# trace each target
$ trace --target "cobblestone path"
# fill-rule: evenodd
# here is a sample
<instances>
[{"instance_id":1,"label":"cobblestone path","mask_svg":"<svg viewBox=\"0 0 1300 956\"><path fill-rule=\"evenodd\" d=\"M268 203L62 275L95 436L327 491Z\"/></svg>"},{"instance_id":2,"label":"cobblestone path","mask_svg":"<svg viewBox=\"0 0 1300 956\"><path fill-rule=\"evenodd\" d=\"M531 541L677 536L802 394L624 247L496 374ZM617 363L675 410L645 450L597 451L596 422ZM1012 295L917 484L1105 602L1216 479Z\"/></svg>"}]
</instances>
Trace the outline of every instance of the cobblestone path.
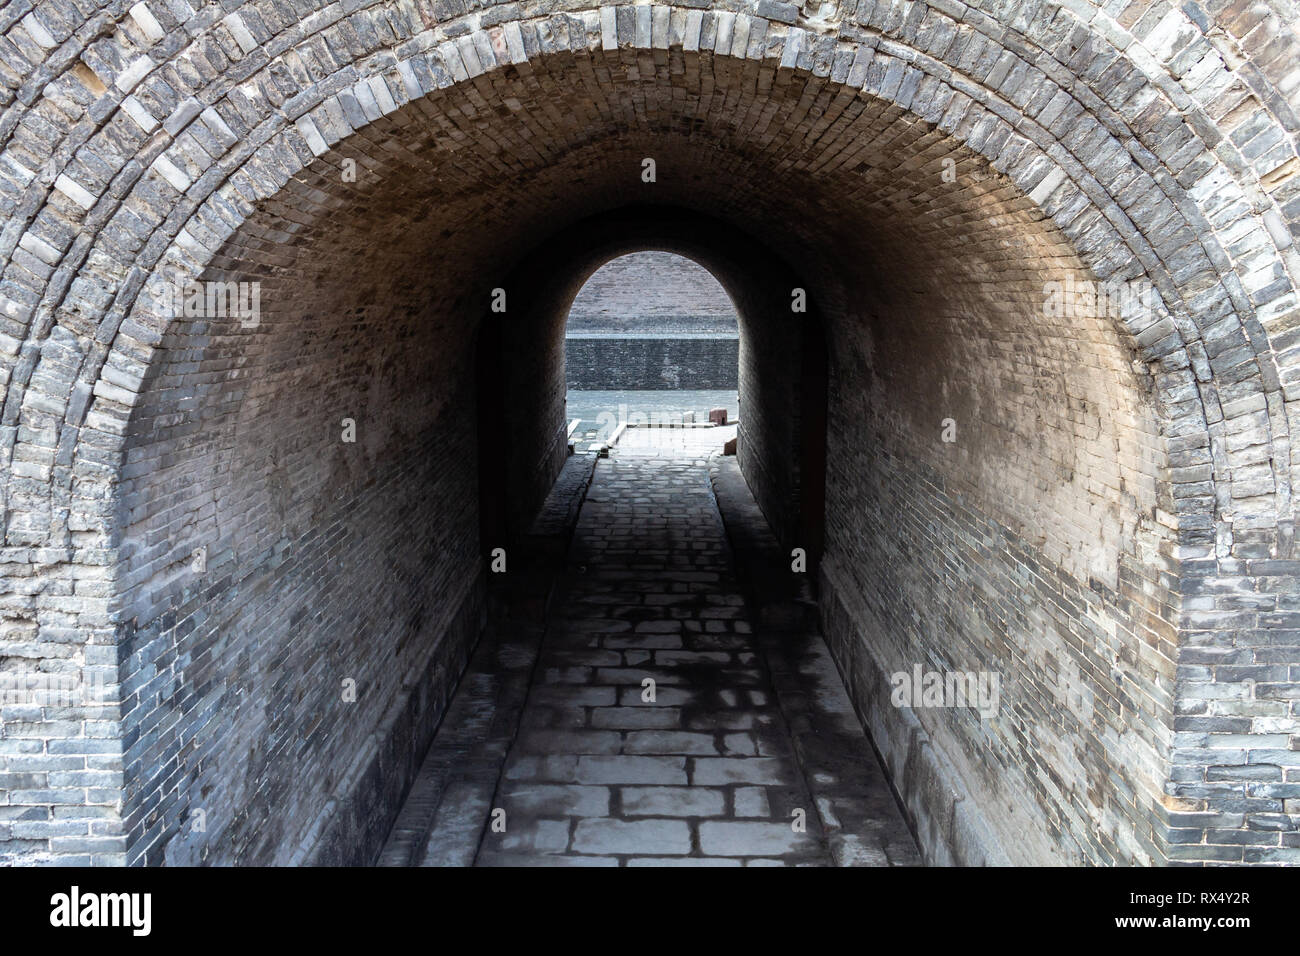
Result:
<instances>
[{"instance_id":1,"label":"cobblestone path","mask_svg":"<svg viewBox=\"0 0 1300 956\"><path fill-rule=\"evenodd\" d=\"M553 598L526 698L491 800L480 783L472 800L462 797L442 815L451 833L430 835L422 863L465 862L472 845L476 865L832 865L835 861L787 721L774 692L773 679L752 629L711 484L706 454L720 444L717 430L645 430L631 430L609 460L599 462L579 515L568 561ZM915 847L880 777L872 785L883 792L891 847L870 857L869 863L916 863ZM482 820L477 844L466 843L464 829ZM463 848L449 854L443 844Z\"/></svg>"}]
</instances>

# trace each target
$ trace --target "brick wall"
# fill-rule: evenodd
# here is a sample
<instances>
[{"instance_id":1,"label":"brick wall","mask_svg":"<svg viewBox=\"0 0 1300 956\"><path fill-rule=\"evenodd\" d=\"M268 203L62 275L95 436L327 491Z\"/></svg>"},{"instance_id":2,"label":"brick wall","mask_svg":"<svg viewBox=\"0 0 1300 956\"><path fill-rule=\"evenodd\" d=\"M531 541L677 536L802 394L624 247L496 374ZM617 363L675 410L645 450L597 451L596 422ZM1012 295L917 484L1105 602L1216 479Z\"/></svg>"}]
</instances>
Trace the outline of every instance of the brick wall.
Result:
<instances>
[{"instance_id":1,"label":"brick wall","mask_svg":"<svg viewBox=\"0 0 1300 956\"><path fill-rule=\"evenodd\" d=\"M565 327L565 376L569 389L736 389L737 383L738 343L735 309L722 286L705 268L683 257L662 251L648 251L622 256L602 265L586 282L573 301Z\"/></svg>"},{"instance_id":2,"label":"brick wall","mask_svg":"<svg viewBox=\"0 0 1300 956\"><path fill-rule=\"evenodd\" d=\"M428 459L457 455L466 443L451 405L483 405L477 334L493 287L507 287L509 337L495 356L509 397L499 432L479 428L482 461L506 468L517 520L539 499L563 455L563 317L579 287L600 264L623 252L670 248L709 262L752 330L742 345L742 462L767 515L791 541L788 503L807 500L792 422L807 420L783 286L771 288L719 233L677 234L674 246L643 237L589 261L551 259L568 278L528 323L530 288L515 268L577 222L635 204L680 208L757 238L800 277L826 325L831 380L824 610L840 661L937 860L963 852L990 858L1292 863L1298 857L1295 236L1300 232L1295 3L951 5L866 0L826 5L814 22L789 5L534 7L381 1L346 10L145 3L78 8L39 0L0 9L0 671L105 683L105 702L0 704L0 858L121 863L202 853L181 814L218 792L234 805L221 808L210 853L271 856L378 790L362 730L341 732L353 761L300 793L271 765L291 745L273 718L291 715L292 745L324 758L323 728L340 728L332 677L296 683L280 663L323 641L325 669L353 661L337 580L367 580L366 633L394 653L413 688L463 632L473 568L452 569L424 548L472 552L474 472ZM922 656L936 666L1002 668L1008 712L995 720L881 707L882 674ZM142 291L151 277L180 274L263 280L268 327L231 334L175 325ZM1068 277L1151 281L1157 302L1105 323L1048 322L1041 309L1044 280ZM230 586L208 596L181 568L194 538L212 536L211 564ZM210 687L188 655L206 635L249 650L220 657ZM254 820L294 807L277 845L257 846ZM359 407L357 445L332 445L340 406ZM394 727L371 699L349 712L368 728ZM953 417L959 439L941 443L935 418ZM269 757L226 740L281 742ZM266 605L267 648L248 635Z\"/></svg>"},{"instance_id":3,"label":"brick wall","mask_svg":"<svg viewBox=\"0 0 1300 956\"><path fill-rule=\"evenodd\" d=\"M565 373L568 388L589 390L610 389L736 389L738 382L738 339L734 338L578 337L568 336L565 342Z\"/></svg>"},{"instance_id":4,"label":"brick wall","mask_svg":"<svg viewBox=\"0 0 1300 956\"><path fill-rule=\"evenodd\" d=\"M567 325L568 334L622 331L645 331L645 320L652 320L651 327L667 331L696 332L736 332L735 308L722 287L706 268L679 255L663 251L642 251L619 257L601 266L586 282L573 300Z\"/></svg>"},{"instance_id":5,"label":"brick wall","mask_svg":"<svg viewBox=\"0 0 1300 956\"><path fill-rule=\"evenodd\" d=\"M146 397L129 425L121 488L120 576L123 589L119 651L125 767L123 814L131 861L181 863L367 862L377 847L477 633L476 401L466 335L448 322L438 292L404 281L400 271L375 270L373 283L340 282L329 262L366 254L339 236L328 256L315 241L280 246L277 278L263 283L263 313L253 329L234 319L178 319L160 345ZM258 272L269 215L252 222L224 249L212 279ZM203 570L194 570L193 549L206 548ZM359 787L371 796L348 816ZM365 780L383 754L380 778Z\"/></svg>"},{"instance_id":6,"label":"brick wall","mask_svg":"<svg viewBox=\"0 0 1300 956\"><path fill-rule=\"evenodd\" d=\"M800 353L799 324L808 318L788 311L789 291L778 284L762 293L747 295L741 305L740 392L740 433L738 441L738 461L759 505L781 543L787 548L806 547L806 543L796 539L802 501L800 483L801 458L798 452L803 438L800 420L798 358ZM799 282L792 278L784 286L797 287Z\"/></svg>"},{"instance_id":7,"label":"brick wall","mask_svg":"<svg viewBox=\"0 0 1300 956\"><path fill-rule=\"evenodd\" d=\"M1173 709L1174 645L1178 602L1166 571L1173 530L1154 523L1159 433L1147 386L1133 376L1126 349L1101 323L1078 320L1067 330L1043 321L1032 296L986 303L968 289L959 302L937 294L841 320L831 380L824 610L827 633L880 749L917 823L928 858L936 862L1107 863L1161 861L1160 786ZM912 674L918 665L926 672L998 675L997 713L980 715L974 706L898 708L891 699L893 673ZM955 424L954 441L944 442L944 420ZM1069 343L1087 338L1086 353Z\"/></svg>"}]
</instances>

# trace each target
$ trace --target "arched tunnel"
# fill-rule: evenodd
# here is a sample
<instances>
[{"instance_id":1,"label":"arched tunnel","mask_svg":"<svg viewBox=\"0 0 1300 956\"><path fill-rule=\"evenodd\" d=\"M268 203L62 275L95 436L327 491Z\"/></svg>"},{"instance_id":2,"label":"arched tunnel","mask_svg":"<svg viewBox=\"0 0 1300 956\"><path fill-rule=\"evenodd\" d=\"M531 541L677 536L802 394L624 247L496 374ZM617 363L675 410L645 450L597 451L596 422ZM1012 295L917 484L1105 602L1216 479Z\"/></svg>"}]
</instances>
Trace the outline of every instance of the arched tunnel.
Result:
<instances>
[{"instance_id":1,"label":"arched tunnel","mask_svg":"<svg viewBox=\"0 0 1300 956\"><path fill-rule=\"evenodd\" d=\"M779 692L783 641L798 632L861 742L823 777L870 778L918 861L934 864L1286 864L1300 861L1300 651L1289 423L1296 414L1296 234L1300 229L1293 5L853 0L618 5L375 0L350 5L154 2L72 6L41 0L5 8L0 319L5 477L0 673L13 688L72 688L71 702L5 695L0 713L0 859L111 864L372 863L379 859L490 638L524 633L563 609L528 590L566 559L538 545L536 526L569 470L563 343L569 304L598 267L629 251L673 251L709 269L735 304L740 326L740 423L733 472L698 468L700 502L716 494L738 568L762 566L747 600ZM922 676L995 680L995 709L935 704L920 693ZM581 525L613 508L618 449L596 469ZM742 497L765 545L747 551L727 507ZM764 596L807 611L797 628L762 616ZM821 812L812 828L832 844L847 820ZM548 689L545 663L531 671L529 709ZM490 840L489 803L464 828ZM709 855L696 832L677 856Z\"/></svg>"}]
</instances>

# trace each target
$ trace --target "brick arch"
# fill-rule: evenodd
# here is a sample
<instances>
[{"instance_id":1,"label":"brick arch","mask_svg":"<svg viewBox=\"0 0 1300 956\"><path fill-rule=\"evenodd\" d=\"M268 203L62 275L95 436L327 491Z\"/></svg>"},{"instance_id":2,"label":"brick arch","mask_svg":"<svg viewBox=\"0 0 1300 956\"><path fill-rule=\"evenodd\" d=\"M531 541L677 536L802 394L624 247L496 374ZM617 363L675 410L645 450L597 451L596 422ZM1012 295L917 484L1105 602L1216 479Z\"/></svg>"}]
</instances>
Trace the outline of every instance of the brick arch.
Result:
<instances>
[{"instance_id":1,"label":"brick arch","mask_svg":"<svg viewBox=\"0 0 1300 956\"><path fill-rule=\"evenodd\" d=\"M856 39L877 54L873 61L875 75L863 79L901 90L912 78L910 68L940 76L952 73L959 95L978 94L1000 114L1008 112L1008 104L986 90L982 95L971 88L980 72L975 66L993 66L988 78L1003 81L1015 71L1027 72L1034 81L1035 103L1051 102L1045 114L1066 129L1065 119L1079 119L1085 110L1089 134L1100 135L1094 121L1123 140L1130 135L1136 139L1134 153L1139 165L1149 168L1156 157L1151 148L1159 144L1156 136L1135 123L1126 128L1122 109L1097 96L1103 79L1114 80L1111 71L1095 77L1102 65L1116 71L1118 63L1125 65L1126 93L1139 81L1147 81L1133 98L1148 106L1143 115L1152 112L1163 96L1176 107L1187 109L1198 122L1187 122L1176 141L1186 138L1219 146L1219 135L1205 129L1213 122L1205 117L1203 105L1154 72L1155 65L1177 53L1181 63L1193 62L1216 79L1211 91L1230 86L1238 79L1221 67L1225 59L1242 56L1236 33L1249 24L1241 17L1226 23L1226 30L1206 30L1206 38L1189 38L1188 29L1196 21L1179 11L1131 10L1118 20L1096 10L1087 16L1077 11L1062 11L1054 18L1041 16L1029 23L1020 18L1008 26L979 11L978 6L968 8L960 23L936 8L905 17L903 5L871 3L853 12L836 9L829 21L841 23L841 37ZM71 66L77 53L91 69L114 81L106 98L98 101L99 113L121 104L118 114L107 114L125 121L123 114L134 116L151 129L159 120L125 94L147 74L148 57L128 56L131 45L138 54L151 48L167 30L149 13L127 17L120 5L107 7L72 30L58 29L43 21L39 11L24 17L21 7L13 15L21 18L15 31L15 42L30 60L43 66L32 75L9 110L6 123L10 137L21 124L24 104L36 97L38 84L49 81L57 68ZM255 25L250 27L238 11L219 18L210 10L186 26L198 38L186 47L167 35L166 52L178 57L206 52L216 62L238 62L258 44L270 41L270 48L280 54L309 52L337 22L324 17L275 30L263 12L251 7L246 11ZM753 17L749 28L786 30L790 42L772 43L773 53L779 46L783 65L799 64L821 73L829 73L838 52L840 73L852 68L844 56L844 40ZM1234 157L1220 164L1222 175L1237 182L1239 201L1256 206L1266 200L1234 146L1225 144L1219 151ZM1196 227L1215 226L1196 211L1197 206L1179 195L1181 186L1157 168L1144 170L1156 178L1156 186ZM65 173L61 158L71 158L72 149L85 142L92 129L85 123L78 125L37 180L42 183ZM1057 151L1048 158L1058 162L1096 201L1099 188L1068 148L1052 142ZM950 43L958 29L979 39L964 52L965 59L973 61L970 74L959 71L963 60L955 55L953 63L930 54ZM1275 131L1290 133L1291 114L1278 94L1266 95L1268 134L1272 139ZM504 39L504 26L498 25L482 39L459 37L456 43L476 45L484 57L496 42L502 63L514 55ZM108 17L122 21L128 46L111 52L98 42ZM1017 48L992 45L992 39L1008 31L1028 48L1046 55L1045 61L1031 69ZM183 130L188 123L202 139L214 134L193 125L194 113L202 103L183 103L168 118L169 124ZM419 32L409 14L405 23L390 22L395 37L420 37L419 45L427 47L441 30ZM235 85L226 75L203 77L205 97L217 102L219 93ZM1236 281L1228 282L1225 291L1236 312L1249 312L1251 304ZM1127 57L1117 54L1113 62L1109 54L1134 45L1136 39L1152 31L1151 50L1143 46L1143 57ZM650 30L645 11L635 16L628 7L624 25L633 44L638 30ZM1220 267L1229 259L1221 245L1207 250L1211 261ZM291 114L313 102L310 96L287 99ZM49 194L47 190L33 190L27 206L30 212ZM1202 175L1198 181L1206 189L1222 189L1225 182ZM1282 136L1284 142L1266 154L1272 159L1286 155L1284 147L1294 136ZM417 88L426 80L390 74L390 80L402 84L413 82ZM1267 249L1268 242L1258 230L1251 236L1254 248ZM1100 201L1101 206L1125 229L1124 216ZM1201 173L1208 156L1198 156L1198 164L1183 170ZM1149 248L1137 256L1148 268L1153 254ZM68 82L85 75L83 71L65 71ZM1257 341L1263 332L1250 327L1246 337ZM1285 307L1285 296L1274 296L1269 303ZM1089 61L1087 56L1102 48L1109 53ZM423 14L426 22L439 18L439 10ZM1060 59L1088 66L1074 71ZM1274 414L1269 425L1276 430L1284 426ZM1073 95L1074 103L1061 103L1061 92ZM617 17L608 25L617 43ZM408 61L411 70L419 69L420 57ZM1280 164L1259 172L1269 172L1285 167ZM1191 155L1191 144L1186 144L1181 152ZM594 25L589 14L587 24L589 35ZM724 11L718 23L724 23L730 14ZM440 73L436 82L444 82L448 74ZM224 59L216 48L227 47ZM1275 243L1281 242L1274 231L1270 234ZM441 46L435 57L450 50ZM1269 271L1256 267L1255 276ZM1138 109L1131 100L1122 105ZM46 56L50 49L58 49L54 56ZM140 171L135 168L123 183ZM1081 138L1077 128L1070 135ZM79 195L89 200L90 192ZM1260 85L1252 75L1252 85Z\"/></svg>"},{"instance_id":2,"label":"brick arch","mask_svg":"<svg viewBox=\"0 0 1300 956\"><path fill-rule=\"evenodd\" d=\"M574 75L603 84L603 69L680 53L684 76L708 66L725 79L821 84L820 99L787 136L786 145L831 137L836 114L862 98L880 106L871 128L905 143L910 187L946 157L982 177L976 189L983 206L957 210L962 226L993 210L1020 225L1035 223L1069 271L1104 279L1148 274L1160 291L1161 307L1126 329L1151 373L1174 469L1163 511L1176 516L1178 559L1223 559L1212 584L1256 590L1253 561L1290 558L1290 451L1283 397L1287 373L1268 337L1287 335L1292 262L1272 221L1281 211L1268 170L1257 171L1220 140L1213 160L1191 148L1222 133L1187 120L1188 141L1174 150L1164 140L1095 92L1114 78L1093 65L1128 63L1144 116L1163 95L1190 111L1193 98L1150 75L1154 55L1090 59L1077 71L1053 58L1033 80L1016 46L984 49L988 72L943 57L941 13L904 16L901 8L875 5L844 20L839 38L754 17L674 8L606 8L544 20L507 21L443 41L457 24L389 23L404 47L328 67L312 88L284 98L264 119L236 90L244 69L258 68L259 44L276 54L265 76L308 75L328 18L274 32L250 9L194 25L192 45L161 40L169 54L222 45L245 54L210 79L202 100L180 102L165 119L118 95L142 82L138 57L116 62L93 43L61 39L35 21L17 28L71 81L75 52L112 91L109 102L69 129L52 153L53 163L33 173L19 220L35 229L7 232L11 265L50 281L49 294L31 307L31 338L19 349L5 401L12 462L6 509L8 544L33 550L27 591L57 596L71 560L88 601L81 626L94 645L114 643L114 464L150 371L149 356L168 328L136 294L159 268L218 275L227 246L266 200L303 199L322 223L342 201L317 184L381 117L412 118L428 102L461 94L479 110L494 110L489 83L529 89L536 68L572 57ZM814 230L796 223L783 251L836 298L836 270L801 257L796 246ZM934 249L937 226L900 223L889 238L915 250ZM1124 43L1125 27L1097 12L1088 41L1112 50ZM8 105L4 129L12 142L36 93L35 78ZM119 139L126 124L151 122L161 133L128 158ZM733 143L770 129L772 118L757 111L744 129L721 120ZM990 38L1004 28L969 6L960 27ZM1183 780L1174 808L1200 809L1214 796ZM78 238L48 225L81 207L86 221ZM462 147L470 132L444 120L438 145ZM190 145L225 151L206 167L186 165ZM1224 614L1203 626L1245 628L1254 616ZM1198 605L1177 621L1183 633L1202 631ZM38 602L22 597L11 605L30 620L39 620ZM1028 48L1044 52L1031 22L1016 37ZM134 17L125 35L149 38L153 27ZM1176 177L1162 167L1184 153L1195 156ZM170 208L153 227L142 215L154 203ZM933 279L914 254L903 274ZM1175 28L1151 24L1163 52ZM867 245L882 280L883 248ZM103 29L104 18L82 25L86 39ZM123 160L115 171L89 144ZM1029 120L1029 103L1053 122ZM11 317L27 307L9 298Z\"/></svg>"}]
</instances>

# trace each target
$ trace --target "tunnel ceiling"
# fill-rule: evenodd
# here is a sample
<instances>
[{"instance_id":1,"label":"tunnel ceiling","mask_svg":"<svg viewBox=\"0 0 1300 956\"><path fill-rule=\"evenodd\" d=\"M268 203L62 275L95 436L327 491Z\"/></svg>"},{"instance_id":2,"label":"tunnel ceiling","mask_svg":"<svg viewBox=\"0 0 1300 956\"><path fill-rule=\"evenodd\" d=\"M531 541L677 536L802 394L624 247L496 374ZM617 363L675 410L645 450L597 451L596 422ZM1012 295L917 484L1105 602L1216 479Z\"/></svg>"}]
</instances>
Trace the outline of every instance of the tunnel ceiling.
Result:
<instances>
[{"instance_id":1,"label":"tunnel ceiling","mask_svg":"<svg viewBox=\"0 0 1300 956\"><path fill-rule=\"evenodd\" d=\"M149 171L129 170L94 214L106 227L72 246L79 276L47 305L12 286L10 314L61 315L56 341L92 337L101 306L114 326L132 309L145 276L233 262L244 239L270 229L257 243L295 237L277 256L295 256L318 230L346 246L349 222L401 229L412 251L440 243L449 275L484 274L536 244L556 225L630 200L676 202L761 231L833 302L839 278L861 275L854 294L940 296L960 302L998 274L999 296L1011 295L1019 274L1026 302L1039 301L1046 269L1083 274L1070 246L1100 278L1149 276L1171 314L1141 315L1134 330L1166 373L1168 414L1204 417L1194 369L1222 366L1234 401L1268 388L1278 374L1241 350L1260 340L1250 298L1269 320L1285 320L1288 285L1269 230L1220 227L1267 196L1200 118L1212 114L1233 122L1247 105L1217 53L1180 32L1161 29L1160 41L1202 54L1193 94L1148 79L1149 68L1081 33L1065 9L1016 26L1033 57L997 43L998 31L974 13L961 25L936 9L871 4L844 18L838 38L751 16L630 7L508 22L460 38L433 13L430 39L387 59L385 35L412 30L411 21L364 16L303 27L259 10L253 26L228 15L203 42L176 50L176 62L141 83L141 62L100 44L88 48L83 66L63 74L33 111L14 110L10 152L21 169L37 168L39 114L54 120L115 79L108 101L121 103L73 174L30 211L38 260L73 240L63 221L94 195L74 183L108 181L111 159L149 137ZM1269 456L1256 444L1225 450L1243 481L1237 498L1257 498L1263 511L1289 500L1290 468L1262 487ZM142 380L159 321L144 302L108 366L120 388ZM1289 196L1287 140L1268 134L1250 152L1267 188ZM275 40L276 60L251 78L211 72L210 63L247 61L248 31ZM364 264L402 253L360 242L347 261ZM73 373L91 383L104 350L93 348ZM121 42L148 48L150 31L130 20ZM1183 351L1203 330L1218 337L1212 355ZM337 166L344 157L359 160L358 181L342 188ZM653 187L636 177L647 154L661 165ZM21 369L6 406L18 413L27 376ZM987 167L958 142L980 149L1020 187ZM1268 535L1264 514L1243 520L1243 533ZM1259 425L1275 435L1287 421L1270 410ZM196 212L160 263L161 241L177 233L191 209ZM944 159L953 160L963 188L944 181ZM204 87L204 101L181 101L178 89ZM343 138L336 154L311 163L312 154ZM25 286L35 274L14 263L11 278ZM50 456L36 447L14 450L35 463ZM122 275L139 250L145 275ZM748 188L709 189L721 175ZM1223 458L1214 459L1219 480L1232 480ZM348 53L323 44L336 31ZM1044 224L1040 205L1070 238ZM351 56L356 72L330 73ZM236 226L241 234L213 258Z\"/></svg>"},{"instance_id":2,"label":"tunnel ceiling","mask_svg":"<svg viewBox=\"0 0 1300 956\"><path fill-rule=\"evenodd\" d=\"M1010 181L957 140L882 100L851 96L828 78L794 74L770 91L755 91L756 62L717 70L696 55L674 51L657 70L633 67L617 54L594 54L590 63L563 56L546 60L522 75L511 66L478 81L490 91L439 91L363 129L291 181L224 245L213 264L230 273L287 274L293 257L314 263L324 273L368 263L420 273L419 263L437 261L437 272L479 293L523 254L569 223L629 203L658 203L697 210L763 236L823 289L858 283L886 296L926 292L959 299L997 276L1002 292L1042 301L1042 275L1053 272L1087 273L1066 239ZM346 159L357 162L358 182L342 182L340 166ZM656 163L656 182L642 182L642 161ZM256 256L268 241L275 241L269 263ZM400 244L376 242L377 235L402 236ZM961 187L944 178L948 159Z\"/></svg>"},{"instance_id":3,"label":"tunnel ceiling","mask_svg":"<svg viewBox=\"0 0 1300 956\"><path fill-rule=\"evenodd\" d=\"M407 105L344 139L258 207L211 260L208 278L261 281L264 322L247 344L240 329L222 343L241 354L242 376L266 381L255 369L265 362L308 364L318 347L354 349L359 355L402 336L432 345L427 376L441 378L460 358L493 288L507 284L512 268L576 222L633 205L688 210L762 238L806 280L827 317L856 326L873 314L889 329L875 338L831 334L843 364L874 365L891 386L934 395L906 412L904 425L925 435L959 406L978 429L1013 430L1057 466L1055 494L1070 495L1081 450L1049 447L1057 426L1025 412L1025 391L1045 388L1060 398L1047 421L1069 421L1071 403L1099 412L1111 444L1111 482L1150 517L1158 503L1152 386L1134 371L1137 346L1116 318L1042 315L1044 281L1093 275L1065 235L1005 174L945 132L883 99L846 93L842 84L805 72L758 85L772 63L710 60L685 50L656 55L593 51L588 59L556 54L523 70L510 66ZM194 383L189 323L176 323L163 346L179 365L154 364L164 384L145 402L132 433L156 440L169 434L149 410ZM999 487L1007 469L1023 467L995 456L969 457L953 473L965 472L971 493ZM1010 523L1030 528L1055 521L1028 503L999 503ZM427 303L422 319L408 328L376 304L404 299ZM982 385L951 384L952 368L972 368ZM1114 582L1114 557L1090 559L1095 572ZM563 311L552 314L552 337L562 333ZM653 182L644 182L643 160L656 163ZM345 160L356 162L356 182L343 175Z\"/></svg>"},{"instance_id":4,"label":"tunnel ceiling","mask_svg":"<svg viewBox=\"0 0 1300 956\"><path fill-rule=\"evenodd\" d=\"M1181 344L1226 321L1226 340L1201 367L1261 336L1227 317L1256 303L1270 322L1288 314L1286 267L1277 257L1274 226L1230 227L1242 211L1290 195L1289 112L1273 101L1252 122L1249 154L1222 142L1212 123L1245 122L1252 96L1224 66L1233 56L1169 18L1137 24L1185 83L1152 82L1152 64L1109 45L1134 20L1091 35L1070 11L1050 6L1013 24L1014 44L1001 45L1002 27L973 7L961 22L935 8L869 3L854 11L831 8L806 30L753 16L628 7L500 23L467 35L441 10L387 16L382 4L344 19L297 20L266 8L194 23L196 43L169 43L166 68L150 74L145 51L164 29L151 19L127 19L112 43L72 40L87 51L80 66L60 74L30 111L32 81L10 111L10 151L19 180L44 166L41 132L101 94L108 111L92 150L26 206L36 260L56 262L75 234L60 222L80 217L112 177L113 160L149 140L148 169L128 169L94 214L107 228L75 245L76 282L39 309L47 324L57 308L73 338L94 335L96 307L109 308L113 323L133 306L141 275L113 291L157 220L157 239L144 248L139 268L158 273L159 243L198 211L170 252L177 264L204 265L226 235L249 214L248 201L334 172L301 165L358 126L399 109L415 93L423 120L403 129L414 140L407 156L394 144L379 166L421 168L428 195L398 213L397 223L444 195L437 226L413 227L413 236L437 236L474 208L471 196L501 176L518 177L513 193L492 205L509 213L516 248L538 241L533 210L563 209L561 219L626 198L642 184L624 174L649 151L666 154L656 193L757 224L777 222L778 195L799 196L800 214L780 219L786 254L810 276L825 275L830 262L905 279L873 288L945 289L952 274L979 277L985 263L1005 263L1019 241L1008 206L1030 203L953 148L948 131L989 155L1063 226L1098 276L1149 274L1173 314L1145 331L1179 381L1169 392L1174 414L1200 414ZM671 194L737 163L741 182L768 176L744 201ZM9 314L16 318L38 309L40 274L13 264ZM41 60L60 29L29 18L12 39L25 56ZM316 199L338 209L349 201L334 188L304 195L289 219L310 232ZM116 378L137 383L145 376L144 352L123 338ZM947 157L968 171L961 198L947 194L934 162ZM1229 450L1256 496L1258 465L1269 466L1258 448ZM1034 243L1028 262L1069 255L1058 237ZM458 158L448 166L421 154L421 136ZM694 148L636 141L648 132L683 136ZM439 100L455 83L465 99L440 117ZM1257 380L1276 381L1275 368L1244 369L1232 378ZM355 189L376 199L395 184L366 186L364 168ZM27 374L21 371L7 405L17 413ZM81 376L91 382L103 350L92 350ZM902 106L939 127L897 121ZM275 55L265 66L249 53L261 42ZM1276 411L1266 417L1270 434L1287 427ZM386 47L419 33L393 60ZM732 148L725 163L703 143ZM129 322L143 345L156 334ZM180 90L203 89L203 100L184 100ZM379 138L387 118L356 141ZM806 171L824 188L789 179ZM568 169L590 150L582 175ZM1290 474L1278 492L1289 502Z\"/></svg>"}]
</instances>

